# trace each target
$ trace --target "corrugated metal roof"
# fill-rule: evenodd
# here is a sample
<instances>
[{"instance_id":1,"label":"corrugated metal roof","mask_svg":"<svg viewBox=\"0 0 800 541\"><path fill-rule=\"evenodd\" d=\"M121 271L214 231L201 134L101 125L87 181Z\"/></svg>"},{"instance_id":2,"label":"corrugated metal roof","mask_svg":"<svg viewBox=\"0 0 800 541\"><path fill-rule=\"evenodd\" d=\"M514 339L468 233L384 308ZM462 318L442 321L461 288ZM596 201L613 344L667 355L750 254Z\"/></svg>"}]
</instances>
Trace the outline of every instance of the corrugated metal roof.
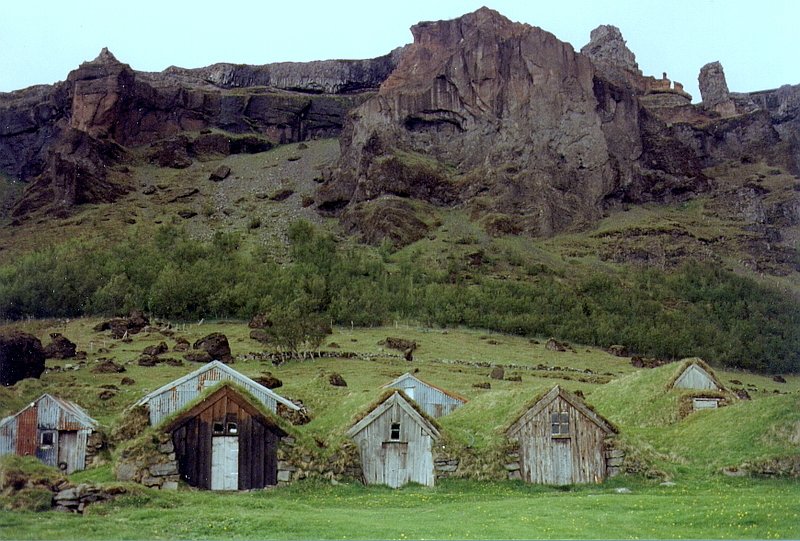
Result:
<instances>
[{"instance_id":1,"label":"corrugated metal roof","mask_svg":"<svg viewBox=\"0 0 800 541\"><path fill-rule=\"evenodd\" d=\"M77 404L68 400L45 393L13 415L5 418L0 422L0 426L7 424L17 417L24 411L37 404L41 401L46 398L51 400L57 404L57 406L76 418L76 420L87 428L97 428L98 422L92 418Z\"/></svg>"},{"instance_id":2,"label":"corrugated metal roof","mask_svg":"<svg viewBox=\"0 0 800 541\"><path fill-rule=\"evenodd\" d=\"M468 399L454 392L442 388L425 381L415 376L409 372L407 372L391 382L384 385L382 388L394 387L407 378L412 378L421 384L437 390L454 399L464 403L468 402Z\"/></svg>"},{"instance_id":3,"label":"corrugated metal roof","mask_svg":"<svg viewBox=\"0 0 800 541\"><path fill-rule=\"evenodd\" d=\"M184 376L166 384L138 400L134 405L145 405L152 399L173 388L198 376L215 368L226 373L235 381L246 387L252 386L289 408L296 411L300 409L298 406L264 386L217 360L211 362Z\"/></svg>"}]
</instances>

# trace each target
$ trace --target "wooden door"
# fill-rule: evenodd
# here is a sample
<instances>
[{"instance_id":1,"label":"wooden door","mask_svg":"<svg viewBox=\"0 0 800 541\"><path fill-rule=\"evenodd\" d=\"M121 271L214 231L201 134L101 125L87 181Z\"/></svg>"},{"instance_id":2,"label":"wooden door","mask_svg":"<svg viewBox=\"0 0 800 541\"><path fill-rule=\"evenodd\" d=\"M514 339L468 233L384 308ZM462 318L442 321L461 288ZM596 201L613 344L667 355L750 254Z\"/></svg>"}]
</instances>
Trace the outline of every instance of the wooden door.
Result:
<instances>
[{"instance_id":1,"label":"wooden door","mask_svg":"<svg viewBox=\"0 0 800 541\"><path fill-rule=\"evenodd\" d=\"M552 459L554 479L552 484L561 485L571 484L574 482L572 468L572 447L570 439L552 439Z\"/></svg>"},{"instance_id":2,"label":"wooden door","mask_svg":"<svg viewBox=\"0 0 800 541\"><path fill-rule=\"evenodd\" d=\"M383 453L384 481L386 485L395 488L405 485L408 481L407 457L408 451L408 443L404 442L383 442Z\"/></svg>"},{"instance_id":3,"label":"wooden door","mask_svg":"<svg viewBox=\"0 0 800 541\"><path fill-rule=\"evenodd\" d=\"M238 474L239 446L238 437L232 436L217 436L212 439L212 460L211 483L211 490L238 490Z\"/></svg>"},{"instance_id":4,"label":"wooden door","mask_svg":"<svg viewBox=\"0 0 800 541\"><path fill-rule=\"evenodd\" d=\"M79 454L78 443L78 431L63 431L58 434L58 458L57 467L67 473L71 473L79 469L83 469L82 465L79 467L77 458Z\"/></svg>"}]
</instances>

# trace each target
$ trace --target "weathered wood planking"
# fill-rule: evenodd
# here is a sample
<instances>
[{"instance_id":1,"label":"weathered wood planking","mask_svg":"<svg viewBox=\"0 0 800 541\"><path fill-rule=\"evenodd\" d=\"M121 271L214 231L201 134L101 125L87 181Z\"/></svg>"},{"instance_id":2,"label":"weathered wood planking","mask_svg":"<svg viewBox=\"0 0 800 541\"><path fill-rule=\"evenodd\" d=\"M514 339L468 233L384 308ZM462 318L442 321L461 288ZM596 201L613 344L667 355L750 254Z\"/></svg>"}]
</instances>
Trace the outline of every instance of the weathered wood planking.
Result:
<instances>
[{"instance_id":1,"label":"weathered wood planking","mask_svg":"<svg viewBox=\"0 0 800 541\"><path fill-rule=\"evenodd\" d=\"M720 390L720 388L715 382L709 373L697 364L689 364L683 371L675 381L673 387L681 389L712 390Z\"/></svg>"},{"instance_id":2,"label":"weathered wood planking","mask_svg":"<svg viewBox=\"0 0 800 541\"><path fill-rule=\"evenodd\" d=\"M439 431L409 404L399 392L394 392L348 431L348 436L354 439L359 448L364 477L366 484L384 484L394 488L413 482L433 487L435 479L432 451L433 444L439 437Z\"/></svg>"},{"instance_id":3,"label":"weathered wood planking","mask_svg":"<svg viewBox=\"0 0 800 541\"><path fill-rule=\"evenodd\" d=\"M231 368L219 361L212 361L195 371L169 383L150 393L136 402L136 405L147 405L149 412L151 425L156 426L173 413L182 409L188 404L194 400L206 389L223 381L231 381L243 387L271 411L276 412L278 402L293 410L300 409L290 401Z\"/></svg>"},{"instance_id":4,"label":"weathered wood planking","mask_svg":"<svg viewBox=\"0 0 800 541\"><path fill-rule=\"evenodd\" d=\"M35 456L45 464L61 468L69 473L85 468L88 437L97 428L97 422L76 404L48 394L44 394L15 415L7 418L0 422L0 454L18 454L24 456Z\"/></svg>"},{"instance_id":5,"label":"weathered wood planking","mask_svg":"<svg viewBox=\"0 0 800 541\"><path fill-rule=\"evenodd\" d=\"M533 483L560 485L583 483L599 483L605 479L607 470L605 439L615 431L610 424L588 408L575 396L557 386L548 393L520 417L507 431L508 438L519 442L520 462L523 480Z\"/></svg>"},{"instance_id":6,"label":"weathered wood planking","mask_svg":"<svg viewBox=\"0 0 800 541\"><path fill-rule=\"evenodd\" d=\"M180 475L189 485L204 489L245 490L277 484L277 451L279 439L287 434L250 404L245 397L234 389L226 385L211 394L201 403L189 409L164 428L172 435Z\"/></svg>"},{"instance_id":7,"label":"weathered wood planking","mask_svg":"<svg viewBox=\"0 0 800 541\"><path fill-rule=\"evenodd\" d=\"M388 388L394 388L402 390L409 398L415 401L426 414L434 418L438 418L450 413L465 403L467 399L449 391L443 389L424 381L407 372L383 387Z\"/></svg>"}]
</instances>

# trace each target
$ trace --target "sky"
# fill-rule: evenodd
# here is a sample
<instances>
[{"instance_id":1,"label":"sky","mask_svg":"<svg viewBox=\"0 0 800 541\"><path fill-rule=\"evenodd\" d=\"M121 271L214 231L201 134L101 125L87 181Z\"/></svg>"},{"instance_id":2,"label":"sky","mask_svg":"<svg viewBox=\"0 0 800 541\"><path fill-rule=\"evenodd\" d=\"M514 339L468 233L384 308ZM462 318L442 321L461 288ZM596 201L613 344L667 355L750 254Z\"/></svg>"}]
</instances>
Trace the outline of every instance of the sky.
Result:
<instances>
[{"instance_id":1,"label":"sky","mask_svg":"<svg viewBox=\"0 0 800 541\"><path fill-rule=\"evenodd\" d=\"M800 63L796 57L800 46L800 1L792 0L574 0L403 0L392 2L353 0L258 1L140 0L133 2L41 0L37 2L4 2L0 14L0 93L40 84L51 84L65 79L81 62L95 58L103 46L109 48L119 60L140 71L160 71L172 65L190 68L221 62L249 64L341 58L373 58L412 41L409 27L420 21L451 19L486 5L512 20L544 28L578 50L588 42L590 31L602 23L619 27L644 74L659 77L665 71L670 79L681 82L696 102L701 101L696 81L700 68L708 62L721 61L730 91L743 92L776 88L784 84L800 84Z\"/></svg>"}]
</instances>

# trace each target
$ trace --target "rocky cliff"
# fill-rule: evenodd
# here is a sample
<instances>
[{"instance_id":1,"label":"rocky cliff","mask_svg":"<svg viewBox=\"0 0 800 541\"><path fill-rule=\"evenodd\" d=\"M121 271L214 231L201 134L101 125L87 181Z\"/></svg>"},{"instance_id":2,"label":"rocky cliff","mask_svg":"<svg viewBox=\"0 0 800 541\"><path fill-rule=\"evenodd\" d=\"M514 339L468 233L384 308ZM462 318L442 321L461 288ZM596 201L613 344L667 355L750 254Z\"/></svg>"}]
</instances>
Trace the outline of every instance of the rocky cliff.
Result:
<instances>
[{"instance_id":1,"label":"rocky cliff","mask_svg":"<svg viewBox=\"0 0 800 541\"><path fill-rule=\"evenodd\" d=\"M19 219L50 205L63 210L84 202L111 202L130 189L125 165L144 160L166 167L184 168L203 155L263 151L275 144L340 135L342 155L315 196L321 214L341 216L344 228L371 242L420 238L428 227L427 206L462 206L492 234L521 233L544 235L587 228L617 204L678 201L713 188L714 182L703 170L727 161L766 162L800 174L800 86L747 94L729 93L720 63L709 63L700 73L703 103L694 106L680 83L644 75L616 26L598 26L580 52L538 27L513 22L486 7L453 20L420 23L411 29L415 42L377 59L255 65L218 64L198 69L170 68L160 73L138 73L106 51L69 74L65 82L0 95L0 174L29 183L12 214Z\"/></svg>"},{"instance_id":2,"label":"rocky cliff","mask_svg":"<svg viewBox=\"0 0 800 541\"><path fill-rule=\"evenodd\" d=\"M66 81L50 86L40 86L0 95L0 172L31 184L13 210L13 216L22 217L51 204L61 208L84 202L110 202L128 190L124 176L113 174L109 167L131 158L126 150L155 144L150 156L163 166L183 166L206 147L225 153L263 150L271 145L340 134L346 112L374 92L395 65L400 51L373 60L288 63L260 66L217 65L197 70L170 68L161 73L138 73L104 49L99 56L70 73ZM250 141L230 143L239 135L252 137ZM203 134L197 142L198 134L213 129L224 133Z\"/></svg>"},{"instance_id":3,"label":"rocky cliff","mask_svg":"<svg viewBox=\"0 0 800 541\"><path fill-rule=\"evenodd\" d=\"M483 8L454 20L421 23L411 28L414 39L376 95L350 112L341 140L343 153L329 180L317 192L319 212L343 216L344 222L353 225L352 215L399 198L416 198L438 205L466 205L493 233L525 232L541 235L584 228L598 220L607 208L621 202L674 201L711 188L712 182L701 173L704 167L745 154L777 160L773 148L788 136L776 129L765 104L729 118L720 116L718 107L696 107L680 84L643 75L616 27L600 26L580 53L541 28L512 22L491 9ZM792 109L794 103L787 92L780 105L773 99L772 111Z\"/></svg>"}]
</instances>

